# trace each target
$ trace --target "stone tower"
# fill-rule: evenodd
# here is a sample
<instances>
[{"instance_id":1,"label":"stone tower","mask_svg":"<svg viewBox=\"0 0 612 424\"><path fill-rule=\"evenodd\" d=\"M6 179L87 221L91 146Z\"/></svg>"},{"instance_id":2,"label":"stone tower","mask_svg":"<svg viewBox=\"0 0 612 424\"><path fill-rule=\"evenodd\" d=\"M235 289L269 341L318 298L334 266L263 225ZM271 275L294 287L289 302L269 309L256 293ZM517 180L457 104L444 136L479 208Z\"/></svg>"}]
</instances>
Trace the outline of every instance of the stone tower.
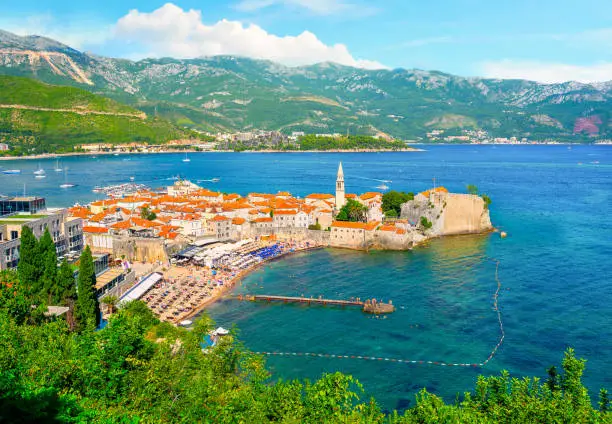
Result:
<instances>
[{"instance_id":1,"label":"stone tower","mask_svg":"<svg viewBox=\"0 0 612 424\"><path fill-rule=\"evenodd\" d=\"M344 206L345 202L345 191L344 176L342 167L342 163L340 162L337 175L336 188L335 202L336 210L340 210Z\"/></svg>"}]
</instances>

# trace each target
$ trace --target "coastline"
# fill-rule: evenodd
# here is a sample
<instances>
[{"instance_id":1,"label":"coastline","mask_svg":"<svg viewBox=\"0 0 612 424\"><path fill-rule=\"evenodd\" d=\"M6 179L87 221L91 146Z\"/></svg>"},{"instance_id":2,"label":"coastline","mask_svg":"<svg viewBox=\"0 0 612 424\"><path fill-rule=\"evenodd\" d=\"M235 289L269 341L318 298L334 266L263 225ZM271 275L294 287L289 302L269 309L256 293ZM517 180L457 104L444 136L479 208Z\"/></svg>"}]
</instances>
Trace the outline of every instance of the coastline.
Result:
<instances>
[{"instance_id":1,"label":"coastline","mask_svg":"<svg viewBox=\"0 0 612 424\"><path fill-rule=\"evenodd\" d=\"M116 154L120 156L125 155L144 155L167 154L200 153L247 153L251 154L256 153L371 153L394 152L425 152L425 149L409 148L405 149L341 149L319 150L276 150L272 149L260 150L249 150L238 152L231 150L197 150L191 149L169 150L145 152L81 152L59 153L48 153L35 155L19 156L0 156L0 161L31 160L52 159L65 157L92 156L111 156Z\"/></svg>"},{"instance_id":2,"label":"coastline","mask_svg":"<svg viewBox=\"0 0 612 424\"><path fill-rule=\"evenodd\" d=\"M226 283L222 288L211 295L211 296L195 307L185 315L179 315L176 319L174 323L178 323L184 320L190 319L200 314L208 307L227 295L230 292L236 288L247 275L260 268L276 260L283 259L291 255L308 251L321 249L327 247L322 245L317 245L315 246L289 251L278 256L268 259L257 264L252 267L248 268L237 274Z\"/></svg>"}]
</instances>

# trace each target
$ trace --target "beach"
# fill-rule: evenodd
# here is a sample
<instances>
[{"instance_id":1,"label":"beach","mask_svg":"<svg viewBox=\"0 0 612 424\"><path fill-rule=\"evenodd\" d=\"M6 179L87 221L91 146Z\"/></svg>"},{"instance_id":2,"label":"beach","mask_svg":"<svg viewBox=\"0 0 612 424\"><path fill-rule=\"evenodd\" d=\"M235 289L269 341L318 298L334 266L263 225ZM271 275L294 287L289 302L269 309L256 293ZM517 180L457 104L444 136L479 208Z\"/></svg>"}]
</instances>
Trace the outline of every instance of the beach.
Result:
<instances>
[{"instance_id":1,"label":"beach","mask_svg":"<svg viewBox=\"0 0 612 424\"><path fill-rule=\"evenodd\" d=\"M243 251L233 253L232 259L216 269L191 263L186 265L171 265L169 269L164 272L164 279L155 285L142 299L160 320L178 324L192 317L230 292L248 274L270 261L295 253L322 247L314 242L254 242L246 246ZM253 252L263 252L270 252L269 256L260 257L255 261Z\"/></svg>"}]
</instances>

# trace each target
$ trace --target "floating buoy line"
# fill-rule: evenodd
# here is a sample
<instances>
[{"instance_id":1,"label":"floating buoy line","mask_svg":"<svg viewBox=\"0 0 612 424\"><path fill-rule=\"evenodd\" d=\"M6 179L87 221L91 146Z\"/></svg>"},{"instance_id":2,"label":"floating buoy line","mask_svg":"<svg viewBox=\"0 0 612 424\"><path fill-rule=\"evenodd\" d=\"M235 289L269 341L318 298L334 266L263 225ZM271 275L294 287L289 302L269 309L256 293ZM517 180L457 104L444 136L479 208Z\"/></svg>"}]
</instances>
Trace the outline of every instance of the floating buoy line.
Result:
<instances>
[{"instance_id":1,"label":"floating buoy line","mask_svg":"<svg viewBox=\"0 0 612 424\"><path fill-rule=\"evenodd\" d=\"M266 356L295 357L313 357L322 358L345 359L362 360L386 362L400 363L412 365L426 365L452 367L452 366L477 368L486 366L493 358L503 343L505 337L505 333L502 319L498 304L499 295L501 288L501 283L498 276L499 261L495 259L496 266L495 271L495 278L497 285L493 298L493 309L496 313L500 331L500 337L497 343L488 356L484 361L477 363L461 363L444 361L419 360L373 356L355 355L332 354L326 353L297 352L268 352L262 351L253 353Z\"/></svg>"}]
</instances>

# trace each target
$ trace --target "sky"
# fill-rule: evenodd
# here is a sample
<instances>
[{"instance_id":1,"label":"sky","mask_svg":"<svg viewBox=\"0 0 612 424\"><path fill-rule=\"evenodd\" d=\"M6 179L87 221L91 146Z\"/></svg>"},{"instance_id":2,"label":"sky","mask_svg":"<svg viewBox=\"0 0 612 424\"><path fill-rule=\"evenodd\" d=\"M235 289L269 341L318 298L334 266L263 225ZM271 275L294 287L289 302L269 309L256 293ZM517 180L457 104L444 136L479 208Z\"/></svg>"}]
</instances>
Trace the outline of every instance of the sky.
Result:
<instances>
[{"instance_id":1,"label":"sky","mask_svg":"<svg viewBox=\"0 0 612 424\"><path fill-rule=\"evenodd\" d=\"M291 66L304 65L328 61L364 68L413 68L441 71L459 75L498 78L521 78L550 83L572 80L583 82L612 81L612 0L606 0L303 0L174 0L170 2L151 0L107 0L101 1L75 0L1 0L0 28L21 35L44 35L81 50L107 56L137 60L148 57L189 58L222 54L273 60Z\"/></svg>"}]
</instances>

